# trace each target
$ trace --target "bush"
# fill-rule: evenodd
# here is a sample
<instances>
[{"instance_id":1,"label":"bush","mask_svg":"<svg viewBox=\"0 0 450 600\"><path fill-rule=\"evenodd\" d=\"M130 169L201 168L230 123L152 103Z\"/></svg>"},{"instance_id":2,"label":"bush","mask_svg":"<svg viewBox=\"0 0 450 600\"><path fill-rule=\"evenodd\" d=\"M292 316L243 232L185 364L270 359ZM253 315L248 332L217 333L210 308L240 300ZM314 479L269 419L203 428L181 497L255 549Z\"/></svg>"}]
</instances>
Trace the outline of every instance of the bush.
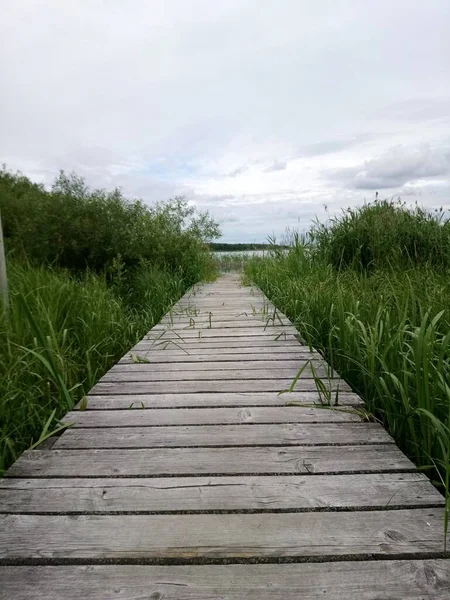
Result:
<instances>
[{"instance_id":1,"label":"bush","mask_svg":"<svg viewBox=\"0 0 450 600\"><path fill-rule=\"evenodd\" d=\"M149 208L140 201L127 201L119 191L90 190L78 176L61 173L50 192L19 174L12 174L4 169L0 172L0 205L8 254L8 268L11 307L8 315L0 308L0 474L28 447L59 428L59 420L131 346L156 324L188 287L200 280L215 276L215 265L208 246L209 241L218 236L218 225L205 213L198 214L181 197Z\"/></svg>"},{"instance_id":2,"label":"bush","mask_svg":"<svg viewBox=\"0 0 450 600\"><path fill-rule=\"evenodd\" d=\"M82 271L87 268L97 272L114 270L120 262L122 273L135 269L144 261L172 272L181 272L189 283L193 283L207 274L212 265L211 258L207 243L219 235L218 225L205 213L196 214L195 210L181 197L150 207L138 200L128 201L118 189L108 192L104 190L90 190L82 179L74 174L67 175L62 171L49 192L20 174L11 174L4 168L0 173L0 210L3 222L6 249L16 257L36 265L44 264L62 267L74 271Z\"/></svg>"},{"instance_id":3,"label":"bush","mask_svg":"<svg viewBox=\"0 0 450 600\"><path fill-rule=\"evenodd\" d=\"M351 267L368 272L374 269L395 266L409 267L417 265L427 265L434 268L450 268L450 221L444 221L442 209L437 213L431 214L418 207L413 210L408 210L403 203L385 200L354 209L349 209L326 225L317 224L309 234L318 255L338 269Z\"/></svg>"},{"instance_id":4,"label":"bush","mask_svg":"<svg viewBox=\"0 0 450 600\"><path fill-rule=\"evenodd\" d=\"M450 292L448 237L448 224L421 210L409 211L397 204L382 202L346 213L328 226L315 225L306 244L296 235L287 254L275 250L269 257L250 260L245 272L294 323L307 343L321 351L329 362L365 401L368 412L385 426L401 447L419 467L426 469L446 493L448 511L450 507L450 315L448 299Z\"/></svg>"}]
</instances>

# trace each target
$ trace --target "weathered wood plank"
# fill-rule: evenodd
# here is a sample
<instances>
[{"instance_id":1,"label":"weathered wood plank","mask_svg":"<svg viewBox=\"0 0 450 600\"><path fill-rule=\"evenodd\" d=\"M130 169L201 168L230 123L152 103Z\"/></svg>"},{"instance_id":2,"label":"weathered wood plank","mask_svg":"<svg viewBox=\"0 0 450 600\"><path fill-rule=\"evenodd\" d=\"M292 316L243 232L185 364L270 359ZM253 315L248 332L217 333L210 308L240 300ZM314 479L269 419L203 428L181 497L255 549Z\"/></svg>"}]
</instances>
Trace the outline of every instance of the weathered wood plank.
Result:
<instances>
[{"instance_id":1,"label":"weathered wood plank","mask_svg":"<svg viewBox=\"0 0 450 600\"><path fill-rule=\"evenodd\" d=\"M160 475L172 475L303 474L361 473L407 471L415 471L414 464L393 444L377 445L337 446L311 446L208 448L172 448L113 450L38 450L25 452L5 474L11 477L138 477Z\"/></svg>"},{"instance_id":2,"label":"weathered wood plank","mask_svg":"<svg viewBox=\"0 0 450 600\"><path fill-rule=\"evenodd\" d=\"M85 410L127 409L180 408L218 406L216 407L237 406L278 406L282 407L291 403L302 406L312 404L323 405L325 399L316 392L295 392L279 395L274 392L261 392L257 393L246 392L242 393L216 393L170 394L142 394L137 396L123 395L90 395L86 397L87 404ZM338 396L339 406L363 406L361 398L352 392L339 392ZM331 400L334 404L335 395Z\"/></svg>"},{"instance_id":3,"label":"weathered wood plank","mask_svg":"<svg viewBox=\"0 0 450 600\"><path fill-rule=\"evenodd\" d=\"M74 411L67 413L62 422L70 422L73 428L81 427L85 428L92 427L96 428L174 425L238 424L258 423L262 424L281 423L327 423L358 422L362 419L359 414L348 407L344 409L303 407L279 407L211 408L170 409L148 410L130 410Z\"/></svg>"},{"instance_id":4,"label":"weathered wood plank","mask_svg":"<svg viewBox=\"0 0 450 600\"><path fill-rule=\"evenodd\" d=\"M393 440L378 423L347 423L307 424L295 423L291 424L214 425L186 426L133 427L67 429L52 447L56 449L121 448L183 447L192 446L220 446L303 445L391 444Z\"/></svg>"},{"instance_id":5,"label":"weathered wood plank","mask_svg":"<svg viewBox=\"0 0 450 600\"><path fill-rule=\"evenodd\" d=\"M160 371L141 364L139 369L124 372L111 370L100 379L100 383L105 382L116 382L120 383L137 382L181 381L185 382L192 381L212 381L216 382L225 381L250 380L270 380L274 383L278 380L294 379L301 369L299 365L290 368L254 369L199 369L183 369L177 365L170 371ZM305 365L300 374L300 379L313 379L313 372L310 367ZM327 369L318 366L316 372L319 377L327 377ZM336 374L330 369L329 378L337 379Z\"/></svg>"},{"instance_id":6,"label":"weathered wood plank","mask_svg":"<svg viewBox=\"0 0 450 600\"><path fill-rule=\"evenodd\" d=\"M189 352L196 349L217 349L221 350L226 348L233 349L239 348L240 353L245 348L255 352L254 348L263 348L267 350L276 350L282 352L286 352L303 349L308 351L308 346L301 345L299 341L295 338L281 339L265 339L260 336L237 339L229 338L224 338L220 340L200 338L187 340L177 339L170 339L150 340L144 339L134 346L130 351L151 349L161 351L166 347L168 349L174 349L185 350Z\"/></svg>"},{"instance_id":7,"label":"weathered wood plank","mask_svg":"<svg viewBox=\"0 0 450 600\"><path fill-rule=\"evenodd\" d=\"M112 565L83 566L22 566L0 567L0 587L3 591L5 599L24 600L63 600L110 600L114 597L118 600L250 600L316 600L321 597L330 600L448 600L450 593L450 560L433 560L371 561L289 564L185 566Z\"/></svg>"},{"instance_id":8,"label":"weathered wood plank","mask_svg":"<svg viewBox=\"0 0 450 600\"><path fill-rule=\"evenodd\" d=\"M228 306L223 306L219 299L217 312L212 314L222 317L222 315L231 316L253 316L259 318L266 316L272 316L274 311L274 305L263 298L255 298L246 298L242 301L236 300L236 304L245 304L245 310L241 311L238 307ZM173 308L167 313L166 317L169 318L171 313L173 315L196 316L191 313L196 313L197 316L202 315L207 315L211 311L206 307L202 307L203 300L199 300L196 304L195 299L191 299L187 301L180 301L171 307ZM264 316L261 311L257 313L254 308L257 303L266 308ZM278 308L276 308L276 315L289 320L287 316Z\"/></svg>"},{"instance_id":9,"label":"weathered wood plank","mask_svg":"<svg viewBox=\"0 0 450 600\"><path fill-rule=\"evenodd\" d=\"M150 330L150 332L159 332L167 330L173 330L178 332L183 331L194 331L208 329L236 329L247 328L263 330L270 332L275 328L285 329L288 328L295 329L292 323L276 320L276 322L263 320L256 317L242 318L236 318L228 321L216 320L203 317L191 317L182 319L177 318L161 321Z\"/></svg>"},{"instance_id":10,"label":"weathered wood plank","mask_svg":"<svg viewBox=\"0 0 450 600\"><path fill-rule=\"evenodd\" d=\"M186 329L178 331L169 328L165 328L161 330L150 330L144 339L179 339L180 337L185 339L198 338L223 338L230 337L234 338L239 337L258 337L269 340L274 339L277 335L287 339L299 335L298 331L292 327L272 327L267 329L254 327L246 328L231 328L191 329Z\"/></svg>"},{"instance_id":11,"label":"weathered wood plank","mask_svg":"<svg viewBox=\"0 0 450 600\"><path fill-rule=\"evenodd\" d=\"M170 380L170 373L190 371L194 372L215 371L235 371L264 370L267 372L278 370L277 368L293 370L297 373L300 368L305 367L305 372L311 363L316 372L332 372L331 369L324 360L295 359L279 360L274 366L274 361L270 360L247 360L244 358L240 360L218 361L213 361L210 356L210 361L173 361L161 363L156 362L154 363L150 358L148 363L134 363L132 362L127 364L119 363L112 367L108 373L133 373L147 371L169 373L168 377Z\"/></svg>"},{"instance_id":12,"label":"weathered wood plank","mask_svg":"<svg viewBox=\"0 0 450 600\"><path fill-rule=\"evenodd\" d=\"M247 300L253 302L264 302L267 304L271 304L270 300L264 296L262 292L256 288L252 289L247 286L236 286L236 281L230 284L235 287L231 290L229 284L221 286L221 281L213 283L210 290L205 287L187 293L179 300L177 304L193 302L196 304L203 301L218 302L227 301L228 298L238 301Z\"/></svg>"},{"instance_id":13,"label":"weathered wood plank","mask_svg":"<svg viewBox=\"0 0 450 600\"><path fill-rule=\"evenodd\" d=\"M117 370L124 365L143 364L138 362L141 359L148 360L151 365L170 363L170 364L181 363L187 364L194 363L204 365L204 368L216 368L220 365L225 365L230 362L250 362L255 365L262 363L264 365L286 363L286 364L310 361L314 364L321 364L324 360L319 353L295 352L267 352L255 353L255 351L247 353L241 352L237 353L233 351L226 353L217 349L203 350L202 355L197 352L188 354L175 348L171 350L167 349L164 351L133 352L126 355L112 368ZM209 365L218 365L213 367Z\"/></svg>"},{"instance_id":14,"label":"weathered wood plank","mask_svg":"<svg viewBox=\"0 0 450 600\"><path fill-rule=\"evenodd\" d=\"M101 382L95 385L90 392L97 395L110 394L126 394L135 395L140 394L183 393L228 392L278 392L289 389L293 382L293 378L272 380L259 379L241 380L200 381L130 382ZM298 392L303 391L311 392L316 390L315 380L299 378L293 389ZM350 391L350 387L345 381L338 379L332 379L325 382L331 392L342 391Z\"/></svg>"},{"instance_id":15,"label":"weathered wood plank","mask_svg":"<svg viewBox=\"0 0 450 600\"><path fill-rule=\"evenodd\" d=\"M229 329L244 328L261 329L269 332L274 328L290 328L295 329L291 322L284 322L277 319L274 321L267 321L257 317L239 318L234 318L233 320L223 321L222 319L218 320L211 316L211 319L202 317L179 318L165 319L161 321L150 330L152 332L158 332L168 330L173 330L178 332L183 331L194 331L208 329Z\"/></svg>"},{"instance_id":16,"label":"weathered wood plank","mask_svg":"<svg viewBox=\"0 0 450 600\"><path fill-rule=\"evenodd\" d=\"M444 510L435 508L426 509L387 511L341 512L338 517L332 512L228 514L126 515L82 515L78 516L28 515L0 515L0 559L24 559L28 558L51 559L74 558L95 559L147 559L176 558L181 559L220 558L283 557L319 558L388 556L395 557L438 557L444 550Z\"/></svg>"},{"instance_id":17,"label":"weathered wood plank","mask_svg":"<svg viewBox=\"0 0 450 600\"><path fill-rule=\"evenodd\" d=\"M223 302L229 303L228 299L222 296L222 292L226 292L226 289L217 288L220 292L219 297L211 297L208 299L199 295L183 296L174 306L174 308L178 308L188 306L198 306L206 301L220 304ZM243 297L239 295L235 300L235 302L247 303L247 306L258 303L263 304L266 306L273 306L272 302L259 291L253 294L250 291L250 297Z\"/></svg>"},{"instance_id":18,"label":"weathered wood plank","mask_svg":"<svg viewBox=\"0 0 450 600\"><path fill-rule=\"evenodd\" d=\"M66 513L143 512L196 511L281 510L384 509L394 509L422 506L443 506L445 502L443 497L431 484L426 475L415 473L404 474L334 475L318 477L303 476L213 477L94 479L5 479L0 482L0 513Z\"/></svg>"},{"instance_id":19,"label":"weathered wood plank","mask_svg":"<svg viewBox=\"0 0 450 600\"><path fill-rule=\"evenodd\" d=\"M228 326L233 323L246 323L272 326L273 324L288 325L293 325L291 321L277 312L274 317L273 311L269 313L252 314L252 312L247 311L243 313L238 311L227 311L218 309L218 311L208 310L197 311L197 314L178 313L173 311L164 316L159 323L163 325L171 324L186 323L186 325L191 325L193 319L196 323L200 322L217 326L221 324Z\"/></svg>"},{"instance_id":20,"label":"weathered wood plank","mask_svg":"<svg viewBox=\"0 0 450 600\"><path fill-rule=\"evenodd\" d=\"M227 342L223 345L217 342L205 340L190 342L181 342L177 343L170 341L160 343L144 342L140 342L134 347L129 350L125 357L138 353L147 353L151 356L184 356L188 358L203 355L209 355L214 361L219 359L215 357L224 356L225 360L229 360L230 356L234 356L259 353L270 354L275 353L281 356L294 354L301 357L314 358L323 358L320 354L315 352L311 354L307 346L302 346L298 341L281 343L279 342L273 342L251 343L247 345L241 341Z\"/></svg>"},{"instance_id":21,"label":"weathered wood plank","mask_svg":"<svg viewBox=\"0 0 450 600\"><path fill-rule=\"evenodd\" d=\"M246 313L257 318L261 318L269 314L273 314L274 306L259 298L244 298L242 299L223 299L222 301L217 299L199 299L194 301L184 302L177 305L174 309L178 312L184 311L189 315L194 317L199 314L203 313L214 312L217 314L222 311Z\"/></svg>"},{"instance_id":22,"label":"weathered wood plank","mask_svg":"<svg viewBox=\"0 0 450 600\"><path fill-rule=\"evenodd\" d=\"M264 302L271 305L271 301L263 295L262 291L256 288L253 290L246 286L236 286L236 282L222 282L226 285L222 285L221 279L212 284L213 289L207 289L203 287L199 289L189 291L176 302L175 306L180 306L186 304L197 304L205 301L216 302L220 303L227 300L227 297L236 296L235 301ZM230 289L231 285L235 289Z\"/></svg>"},{"instance_id":23,"label":"weathered wood plank","mask_svg":"<svg viewBox=\"0 0 450 600\"><path fill-rule=\"evenodd\" d=\"M177 319L202 319L209 320L210 314L212 319L216 319L217 321L228 322L235 320L239 320L254 319L261 322L265 322L269 320L273 322L274 309L269 310L258 310L252 308L249 302L243 310L238 308L219 306L217 309L197 306L190 309L182 307L176 306L162 318L161 322L171 322ZM288 317L277 309L275 316L275 322L282 322L285 324L292 324Z\"/></svg>"}]
</instances>

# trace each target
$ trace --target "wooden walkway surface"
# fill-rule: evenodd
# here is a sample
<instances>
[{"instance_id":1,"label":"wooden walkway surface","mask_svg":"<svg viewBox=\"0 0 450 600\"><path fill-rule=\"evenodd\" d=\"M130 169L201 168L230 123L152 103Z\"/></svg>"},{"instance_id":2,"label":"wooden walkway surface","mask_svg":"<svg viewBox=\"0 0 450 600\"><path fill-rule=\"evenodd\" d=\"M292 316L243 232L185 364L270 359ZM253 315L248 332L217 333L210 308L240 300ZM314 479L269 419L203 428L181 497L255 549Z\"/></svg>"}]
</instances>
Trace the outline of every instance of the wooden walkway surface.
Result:
<instances>
[{"instance_id":1,"label":"wooden walkway surface","mask_svg":"<svg viewBox=\"0 0 450 600\"><path fill-rule=\"evenodd\" d=\"M363 420L362 402L316 353L299 343L294 327L255 289L241 286L237 276L228 275L186 294L157 326L106 374L89 395L86 409L73 411L64 419L72 425L63 435L19 458L0 485L0 598L18 600L176 600L282 600L327 598L335 600L450 599L450 561L444 551L444 500L424 475L419 473L380 425ZM277 395L280 390L287 389L303 365L293 392ZM317 377L331 393L318 394ZM323 406L323 402L338 400L338 407Z\"/></svg>"}]
</instances>

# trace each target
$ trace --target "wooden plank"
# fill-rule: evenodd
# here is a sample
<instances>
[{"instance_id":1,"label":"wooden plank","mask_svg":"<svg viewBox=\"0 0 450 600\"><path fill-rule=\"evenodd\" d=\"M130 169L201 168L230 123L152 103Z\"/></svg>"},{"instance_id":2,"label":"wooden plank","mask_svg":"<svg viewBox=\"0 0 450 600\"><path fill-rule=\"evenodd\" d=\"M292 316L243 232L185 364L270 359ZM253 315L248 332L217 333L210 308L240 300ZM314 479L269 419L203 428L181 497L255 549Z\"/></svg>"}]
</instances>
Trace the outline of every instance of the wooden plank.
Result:
<instances>
[{"instance_id":1,"label":"wooden plank","mask_svg":"<svg viewBox=\"0 0 450 600\"><path fill-rule=\"evenodd\" d=\"M263 392L255 393L246 392L242 393L216 393L170 394L142 394L138 396L124 395L87 395L87 404L85 410L128 409L133 408L138 409L198 407L219 406L217 407L236 406L284 406L292 403L296 405L323 404L324 398L320 396L318 392L295 392L279 395L274 392ZM340 392L338 396L340 406L364 406L361 398L352 392Z\"/></svg>"},{"instance_id":2,"label":"wooden plank","mask_svg":"<svg viewBox=\"0 0 450 600\"><path fill-rule=\"evenodd\" d=\"M123 372L121 371L109 371L100 379L100 383L107 382L127 383L138 382L164 382L168 380L169 382L180 381L186 382L193 381L212 381L216 382L227 381L250 380L270 380L275 383L278 380L294 379L300 370L299 366L288 368L256 369L238 369L231 370L221 369L217 370L207 369L190 369L184 370L177 365L170 371L161 371L146 367L145 365L140 365L140 368L134 371ZM300 374L300 379L313 379L313 374L312 369L306 366ZM327 371L319 366L317 369L317 374L324 378L328 376ZM336 372L331 372L329 376L336 379Z\"/></svg>"},{"instance_id":3,"label":"wooden plank","mask_svg":"<svg viewBox=\"0 0 450 600\"><path fill-rule=\"evenodd\" d=\"M206 446L247 446L278 445L282 446L297 445L389 444L394 441L379 423L349 423L305 424L295 423L291 424L213 425L187 426L132 427L68 429L58 438L53 447L57 449L120 448L140 448Z\"/></svg>"},{"instance_id":4,"label":"wooden plank","mask_svg":"<svg viewBox=\"0 0 450 600\"><path fill-rule=\"evenodd\" d=\"M273 313L274 305L265 301L261 298L253 297L238 299L224 299L205 299L207 298L192 299L187 302L181 302L176 305L177 310L190 312L194 317L197 311L207 311L205 312L227 310L231 311L244 312L257 316Z\"/></svg>"},{"instance_id":5,"label":"wooden plank","mask_svg":"<svg viewBox=\"0 0 450 600\"><path fill-rule=\"evenodd\" d=\"M225 291L214 295L204 295L198 294L181 300L174 306L181 308L200 308L204 307L207 308L211 306L235 309L242 306L251 310L253 307L262 308L267 311L268 310L274 309L274 305L266 298L261 295L253 294L226 294Z\"/></svg>"},{"instance_id":6,"label":"wooden plank","mask_svg":"<svg viewBox=\"0 0 450 600\"><path fill-rule=\"evenodd\" d=\"M211 408L169 409L149 410L120 410L74 411L67 413L62 422L70 422L73 428L82 427L105 427L181 425L230 424L267 423L304 423L359 422L362 417L349 407L345 409L301 407L279 407Z\"/></svg>"},{"instance_id":7,"label":"wooden plank","mask_svg":"<svg viewBox=\"0 0 450 600\"><path fill-rule=\"evenodd\" d=\"M133 352L124 356L113 368L115 371L121 369L122 365L143 364L137 361L141 358L150 362L148 364L156 365L168 363L182 363L186 365L190 363L202 364L202 368L235 368L226 365L230 363L238 364L250 362L254 368L265 368L270 364L273 368L274 364L278 364L283 363L287 365L298 364L301 362L311 361L314 365L326 363L319 353L294 352L286 353L265 352L257 353L234 353L223 353L217 349L209 351L204 349L204 354L188 354L177 349L171 350L167 349L166 351Z\"/></svg>"},{"instance_id":8,"label":"wooden plank","mask_svg":"<svg viewBox=\"0 0 450 600\"><path fill-rule=\"evenodd\" d=\"M208 320L193 317L187 320L178 321L160 322L145 334L159 334L165 331L171 331L181 335L185 332L193 332L198 334L199 330L202 334L206 331L220 331L226 334L228 330L251 330L250 335L264 332L268 334L281 330L295 335L299 334L295 327L291 324L276 322L275 325L271 322L269 323L255 318L253 321L246 321L238 320L219 322L217 321L210 324Z\"/></svg>"},{"instance_id":9,"label":"wooden plank","mask_svg":"<svg viewBox=\"0 0 450 600\"><path fill-rule=\"evenodd\" d=\"M268 298L267 298L258 290L253 291L247 288L243 288L230 291L229 287L218 287L213 290L197 290L191 294L187 293L177 301L176 306L193 305L201 304L203 302L218 303L235 301L236 302L248 302L272 304ZM216 293L207 293L211 291Z\"/></svg>"},{"instance_id":10,"label":"wooden plank","mask_svg":"<svg viewBox=\"0 0 450 600\"><path fill-rule=\"evenodd\" d=\"M228 338L222 340L208 339L202 338L186 340L178 339L179 340L172 339L150 340L144 339L134 346L131 351L136 350L155 349L153 350L163 351L165 347L172 349L177 349L185 350L189 352L194 349L216 348L220 350L228 348L239 348L239 352L244 348L251 349L253 353L255 348L263 348L272 350L276 349L281 352L287 352L293 350L308 349L308 347L300 344L298 340L294 338L284 339L284 337L277 340L271 339L265 339L260 336L236 339Z\"/></svg>"},{"instance_id":11,"label":"wooden plank","mask_svg":"<svg viewBox=\"0 0 450 600\"><path fill-rule=\"evenodd\" d=\"M249 297L239 299L239 298L236 299L236 303L247 303L247 306L250 308L252 304L258 303L273 307L273 303L261 294L262 295L256 295ZM190 298L181 298L173 307L174 310L178 310L190 305L197 306L206 300L202 298L196 301L195 296ZM218 300L217 298L212 301L221 304L220 297ZM223 310L233 310L233 307L228 307ZM277 313L282 314L282 311L277 308Z\"/></svg>"},{"instance_id":12,"label":"wooden plank","mask_svg":"<svg viewBox=\"0 0 450 600\"><path fill-rule=\"evenodd\" d=\"M0 513L58 513L62 514L120 512L148 513L177 511L298 510L374 509L441 506L445 504L444 498L431 484L425 475L416 473L385 474L335 475L317 477L304 476L212 477L93 479L5 479L0 482Z\"/></svg>"},{"instance_id":13,"label":"wooden plank","mask_svg":"<svg viewBox=\"0 0 450 600\"><path fill-rule=\"evenodd\" d=\"M237 302L241 302L245 300L256 302L264 302L267 304L272 304L270 300L264 296L262 292L258 289L252 289L247 286L243 287L237 287L231 289L235 284L225 286L221 286L214 283L212 289L201 288L192 293L185 294L177 303L179 305L186 303L216 302L220 303L229 300L229 301L234 300Z\"/></svg>"},{"instance_id":14,"label":"wooden plank","mask_svg":"<svg viewBox=\"0 0 450 600\"><path fill-rule=\"evenodd\" d=\"M81 515L77 516L29 515L0 515L0 560L37 558L42 559L181 559L188 560L206 558L299 557L303 558L372 557L439 557L444 550L444 510L435 508L413 510L340 512L338 518L334 512L307 512L301 513L134 515Z\"/></svg>"},{"instance_id":15,"label":"wooden plank","mask_svg":"<svg viewBox=\"0 0 450 600\"><path fill-rule=\"evenodd\" d=\"M179 332L187 330L194 331L208 329L229 329L244 328L261 329L270 332L274 327L283 328L294 328L292 323L275 320L275 323L258 318L237 318L226 321L214 319L214 317L208 318L191 317L182 319L176 318L162 320L150 330L151 332L162 331L169 329Z\"/></svg>"},{"instance_id":16,"label":"wooden plank","mask_svg":"<svg viewBox=\"0 0 450 600\"><path fill-rule=\"evenodd\" d=\"M263 314L240 313L237 311L226 313L223 311L219 310L217 311L203 311L199 312L195 315L185 314L168 313L158 324L159 327L165 327L174 325L189 327L193 325L197 327L201 326L226 327L235 325L240 327L244 324L248 324L248 326L266 326L271 327L277 324L281 326L287 325L292 326L293 324L288 318L280 316L277 312L274 319L273 313Z\"/></svg>"},{"instance_id":17,"label":"wooden plank","mask_svg":"<svg viewBox=\"0 0 450 600\"><path fill-rule=\"evenodd\" d=\"M243 286L237 281L227 281L226 278L221 279L209 284L202 284L197 288L187 292L183 298L192 298L196 300L200 297L204 296L207 297L217 297L221 298L224 294L235 295L239 298L246 294L256 298L257 296L263 297L262 292L257 287L247 286Z\"/></svg>"},{"instance_id":18,"label":"wooden plank","mask_svg":"<svg viewBox=\"0 0 450 600\"><path fill-rule=\"evenodd\" d=\"M252 295L257 294L261 294L257 287L240 285L242 284L237 279L228 282L225 277L224 279L220 279L210 283L201 283L199 287L191 294L195 297L202 296L214 296L218 295L222 296L223 293L227 293L231 295L239 294L239 297L246 293Z\"/></svg>"},{"instance_id":19,"label":"wooden plank","mask_svg":"<svg viewBox=\"0 0 450 600\"><path fill-rule=\"evenodd\" d=\"M135 395L139 394L182 393L229 392L278 392L289 389L293 382L293 378L288 379L268 380L259 379L255 380L187 381L152 382L100 382L93 387L90 393L99 394L126 394ZM324 383L333 393L337 391L351 391L348 385L344 380L333 379ZM297 391L313 391L317 388L313 379L304 379L300 378L296 383L293 389Z\"/></svg>"},{"instance_id":20,"label":"wooden plank","mask_svg":"<svg viewBox=\"0 0 450 600\"><path fill-rule=\"evenodd\" d=\"M6 477L135 477L171 475L306 474L361 473L407 471L416 471L415 467L394 444L381 445L333 446L311 446L208 448L174 448L113 450L37 450L24 452L7 472Z\"/></svg>"},{"instance_id":21,"label":"wooden plank","mask_svg":"<svg viewBox=\"0 0 450 600\"><path fill-rule=\"evenodd\" d=\"M240 327L263 327L271 328L275 326L284 327L293 327L293 323L288 319L277 314L274 316L273 312L258 313L244 312L235 311L224 315L220 307L218 311L209 310L197 311L197 314L179 314L169 313L150 330L176 327L180 328L184 327L188 328L192 327L196 328L205 327L219 328Z\"/></svg>"},{"instance_id":22,"label":"wooden plank","mask_svg":"<svg viewBox=\"0 0 450 600\"><path fill-rule=\"evenodd\" d=\"M226 361L235 356L250 354L254 355L259 353L272 355L274 353L282 358L285 355L292 355L311 358L323 358L318 352L309 352L308 348L299 344L298 342L290 343L282 343L276 342L246 345L241 342L234 342L238 345L223 346L213 341L202 340L201 342L185 343L176 344L171 342L167 343L155 344L148 342L139 342L139 344L129 350L125 357L129 357L133 354L144 353L150 356L183 356L187 358L198 356L208 356L213 360L218 360L222 355Z\"/></svg>"},{"instance_id":23,"label":"wooden plank","mask_svg":"<svg viewBox=\"0 0 450 600\"><path fill-rule=\"evenodd\" d=\"M331 367L323 360L308 361L308 359L298 360L299 359L279 361L274 365L273 361L256 360L254 361L245 359L238 361L204 361L200 362L196 361L186 362L178 361L162 363L153 364L149 359L149 363L135 363L127 364L119 363L110 369L109 373L133 373L147 371L171 373L177 371L185 372L186 371L198 372L211 371L237 371L262 370L270 372L279 368L297 371L303 367L308 368L311 363L317 372L321 371L326 373L331 372Z\"/></svg>"},{"instance_id":24,"label":"wooden plank","mask_svg":"<svg viewBox=\"0 0 450 600\"><path fill-rule=\"evenodd\" d=\"M175 331L171 329L155 330L150 330L144 339L175 339L183 338L187 339L196 338L217 338L230 337L234 338L239 337L258 337L269 340L273 340L276 336L280 336L288 338L299 334L295 328L279 327L265 328L248 327L250 328L230 328L192 329L187 329L179 331Z\"/></svg>"},{"instance_id":25,"label":"wooden plank","mask_svg":"<svg viewBox=\"0 0 450 600\"><path fill-rule=\"evenodd\" d=\"M215 318L221 321L231 321L235 319L254 319L262 321L270 318L272 321L274 312L273 307L270 311L254 310L251 307L251 303L249 303L244 310L237 308L220 306L217 310L196 306L190 309L175 305L172 310L163 317L161 322L171 322L172 319L187 319L191 318L209 319L209 315L212 314L212 318ZM288 317L276 308L275 321L280 320L288 324L292 323Z\"/></svg>"},{"instance_id":26,"label":"wooden plank","mask_svg":"<svg viewBox=\"0 0 450 600\"><path fill-rule=\"evenodd\" d=\"M154 566L144 565L100 565L16 566L0 567L0 585L5 599L24 600L36 600L40 598L47 600L110 600L115 597L119 600L258 600L316 600L321 597L330 600L448 600L450 589L450 560L421 560L345 561L325 563L242 565L235 564L223 565Z\"/></svg>"}]
</instances>

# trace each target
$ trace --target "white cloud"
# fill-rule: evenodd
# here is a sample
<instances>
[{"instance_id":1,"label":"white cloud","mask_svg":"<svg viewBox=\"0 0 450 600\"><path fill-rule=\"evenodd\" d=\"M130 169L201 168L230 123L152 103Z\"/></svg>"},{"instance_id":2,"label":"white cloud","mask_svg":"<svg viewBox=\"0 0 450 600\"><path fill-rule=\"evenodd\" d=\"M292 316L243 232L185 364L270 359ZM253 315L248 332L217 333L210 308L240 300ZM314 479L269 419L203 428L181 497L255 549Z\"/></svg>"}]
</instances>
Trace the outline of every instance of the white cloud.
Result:
<instances>
[{"instance_id":1,"label":"white cloud","mask_svg":"<svg viewBox=\"0 0 450 600\"><path fill-rule=\"evenodd\" d=\"M322 215L324 203L334 210L363 201L365 194L413 194L428 206L449 202L450 94L450 37L446 34L450 17L448 0L425 3L414 0L367 0L358 3L351 0L281 0L267 4L256 0L230 0L220 3L203 0L134 0L130 3L99 0L20 0L4 3L0 28L2 94L0 98L0 160L40 181L49 182L60 168L78 171L94 186L121 186L126 194L152 202L182 193L223 220L227 239L263 239L274 230L280 236L287 226L306 225L315 212Z\"/></svg>"},{"instance_id":2,"label":"white cloud","mask_svg":"<svg viewBox=\"0 0 450 600\"><path fill-rule=\"evenodd\" d=\"M419 148L399 146L391 149L379 157L366 161L362 164L335 170L330 172L331 180L342 180L346 187L358 189L377 190L400 188L408 183L412 183L418 180L438 176L450 179L450 146L442 148L431 148L427 145L423 145Z\"/></svg>"},{"instance_id":3,"label":"white cloud","mask_svg":"<svg viewBox=\"0 0 450 600\"><path fill-rule=\"evenodd\" d=\"M285 161L279 160L275 160L270 166L265 169L264 170L265 173L272 173L270 172L285 170L287 166L287 162Z\"/></svg>"}]
</instances>

